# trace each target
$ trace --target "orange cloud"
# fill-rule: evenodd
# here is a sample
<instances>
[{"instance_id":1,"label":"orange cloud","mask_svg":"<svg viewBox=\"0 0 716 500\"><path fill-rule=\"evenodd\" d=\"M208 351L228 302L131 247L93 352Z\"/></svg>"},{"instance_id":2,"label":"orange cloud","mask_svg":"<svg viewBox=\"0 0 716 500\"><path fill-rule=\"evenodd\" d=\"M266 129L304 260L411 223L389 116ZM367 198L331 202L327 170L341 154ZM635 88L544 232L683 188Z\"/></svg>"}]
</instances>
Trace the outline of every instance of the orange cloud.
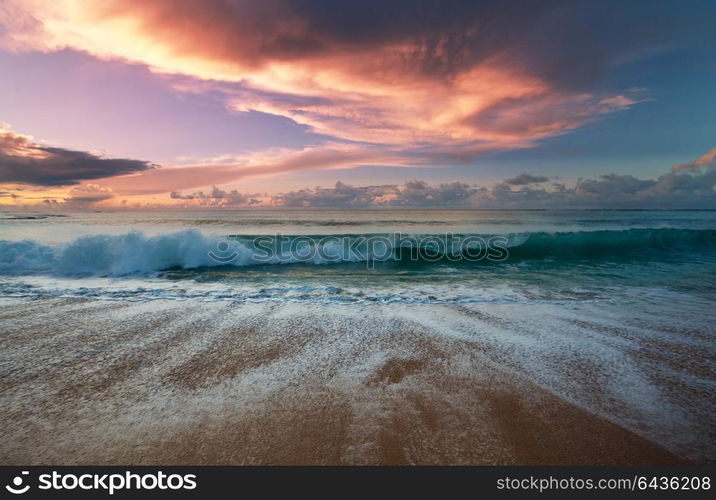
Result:
<instances>
[{"instance_id":1,"label":"orange cloud","mask_svg":"<svg viewBox=\"0 0 716 500\"><path fill-rule=\"evenodd\" d=\"M3 45L19 50L27 48L48 51L70 48L85 51L98 57L142 63L159 72L240 84L241 89L231 93L228 104L235 111L258 111L286 117L336 139L382 144L409 150L426 144L458 150L478 146L492 149L526 147L541 139L566 132L604 113L630 107L635 101L627 96L580 91L553 80L546 62L541 70L539 63L546 55L535 53L531 46L505 39L503 29L526 27L542 14L539 7L521 4L518 16L506 19L501 11L467 3L464 19L442 19L439 10L429 12L394 18L388 4L380 8L389 13L370 22L356 23L333 6L310 7L300 3L270 0L260 2L99 0L91 2L76 0L6 0L0 19L6 30Z\"/></svg>"},{"instance_id":2,"label":"orange cloud","mask_svg":"<svg viewBox=\"0 0 716 500\"><path fill-rule=\"evenodd\" d=\"M688 170L692 170L714 165L716 162L716 146L711 149L692 162L679 164L673 166L671 171L678 172Z\"/></svg>"},{"instance_id":3,"label":"orange cloud","mask_svg":"<svg viewBox=\"0 0 716 500\"><path fill-rule=\"evenodd\" d=\"M295 151L291 150L256 153L244 156L232 163L222 164L207 164L179 167L157 168L136 174L114 177L96 181L96 185L105 188L111 188L114 193L121 195L146 195L226 183L248 177L274 174L306 169L339 168L348 168L358 165L408 165L406 159L379 149L353 145L331 143Z\"/></svg>"}]
</instances>

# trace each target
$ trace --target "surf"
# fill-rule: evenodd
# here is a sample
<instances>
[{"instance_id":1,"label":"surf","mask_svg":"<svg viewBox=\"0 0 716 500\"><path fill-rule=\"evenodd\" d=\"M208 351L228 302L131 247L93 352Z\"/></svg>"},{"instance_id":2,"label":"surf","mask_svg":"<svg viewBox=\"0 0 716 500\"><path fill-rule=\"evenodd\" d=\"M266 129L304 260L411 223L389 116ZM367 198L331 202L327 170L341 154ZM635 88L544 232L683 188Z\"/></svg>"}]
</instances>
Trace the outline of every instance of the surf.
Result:
<instances>
[{"instance_id":1,"label":"surf","mask_svg":"<svg viewBox=\"0 0 716 500\"><path fill-rule=\"evenodd\" d=\"M488 234L414 234L376 233L321 235L207 235L197 230L188 230L150 236L138 231L117 235L98 234L79 237L67 243L52 245L31 240L17 241L0 240L0 275L11 276L42 274L61 276L118 276L154 274L165 270L284 265L291 264L326 265L354 264L370 261L391 262L395 265L424 265L437 262L467 265L493 265L550 260L558 262L645 259L661 260L710 254L716 250L716 229L651 228L638 229L555 232L525 232L500 235ZM376 241L380 242L380 252L369 246ZM271 248L280 253L270 254Z\"/></svg>"}]
</instances>

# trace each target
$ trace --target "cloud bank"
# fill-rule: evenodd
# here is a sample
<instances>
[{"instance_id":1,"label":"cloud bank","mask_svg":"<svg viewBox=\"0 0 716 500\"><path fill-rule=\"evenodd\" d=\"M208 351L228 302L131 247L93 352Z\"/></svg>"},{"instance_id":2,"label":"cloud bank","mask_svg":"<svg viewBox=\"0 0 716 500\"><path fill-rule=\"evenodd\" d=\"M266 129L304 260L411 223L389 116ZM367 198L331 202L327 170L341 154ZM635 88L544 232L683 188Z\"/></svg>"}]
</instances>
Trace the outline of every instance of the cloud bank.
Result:
<instances>
[{"instance_id":1,"label":"cloud bank","mask_svg":"<svg viewBox=\"0 0 716 500\"><path fill-rule=\"evenodd\" d=\"M225 191L213 185L211 192L205 193L201 191L188 194L183 194L173 191L170 194L170 198L174 200L191 200L196 202L196 205L207 207L220 207L251 206L261 203L254 197L260 195L245 195L238 192L237 190Z\"/></svg>"},{"instance_id":2,"label":"cloud bank","mask_svg":"<svg viewBox=\"0 0 716 500\"><path fill-rule=\"evenodd\" d=\"M77 184L82 181L144 171L154 167L148 162L139 160L106 158L86 152L47 146L34 142L32 137L14 133L6 128L0 128L0 183L31 184L41 186L63 186Z\"/></svg>"},{"instance_id":3,"label":"cloud bank","mask_svg":"<svg viewBox=\"0 0 716 500\"><path fill-rule=\"evenodd\" d=\"M523 173L513 178L508 179L503 182L507 183L505 184L519 186L546 182L550 179L544 176L532 175L527 173Z\"/></svg>"},{"instance_id":4,"label":"cloud bank","mask_svg":"<svg viewBox=\"0 0 716 500\"><path fill-rule=\"evenodd\" d=\"M332 187L316 187L290 191L263 198L259 195L243 195L235 190L229 193L214 187L211 195L201 192L188 194L172 193L170 198L184 202L179 206L218 206L239 208L253 206L317 209L396 208L558 209L563 208L689 208L716 209L716 167L701 172L667 173L655 179L639 179L630 175L608 174L595 179L579 179L572 187L559 183L545 184L546 177L534 176L541 180L516 184L509 179L489 186L476 186L460 182L444 183L433 185L417 180L398 185L353 186L339 181Z\"/></svg>"}]
</instances>

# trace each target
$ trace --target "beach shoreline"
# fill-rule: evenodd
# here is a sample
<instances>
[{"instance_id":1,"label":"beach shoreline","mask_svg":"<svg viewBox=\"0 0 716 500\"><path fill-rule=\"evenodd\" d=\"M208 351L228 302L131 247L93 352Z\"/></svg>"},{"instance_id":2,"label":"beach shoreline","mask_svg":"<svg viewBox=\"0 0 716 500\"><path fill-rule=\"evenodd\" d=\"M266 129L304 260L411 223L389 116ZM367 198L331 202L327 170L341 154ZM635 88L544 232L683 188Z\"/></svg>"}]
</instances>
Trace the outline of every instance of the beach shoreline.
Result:
<instances>
[{"instance_id":1,"label":"beach shoreline","mask_svg":"<svg viewBox=\"0 0 716 500\"><path fill-rule=\"evenodd\" d=\"M496 321L488 306L476 307L369 305L347 308L317 304L204 302L199 300L134 302L68 298L40 299L4 298L0 300L0 320L7 331L2 337L1 464L165 464L369 464L672 465L711 462L713 458L686 451L690 442L702 439L710 424L681 442L659 443L654 431L625 409L624 426L602 415L519 368L517 343L500 347L486 326ZM450 312L474 328L434 327L431 322ZM601 367L584 365L572 377L598 380ZM522 343L534 341L531 331L515 329L512 335L523 335ZM679 428L666 422L664 432Z\"/></svg>"}]
</instances>

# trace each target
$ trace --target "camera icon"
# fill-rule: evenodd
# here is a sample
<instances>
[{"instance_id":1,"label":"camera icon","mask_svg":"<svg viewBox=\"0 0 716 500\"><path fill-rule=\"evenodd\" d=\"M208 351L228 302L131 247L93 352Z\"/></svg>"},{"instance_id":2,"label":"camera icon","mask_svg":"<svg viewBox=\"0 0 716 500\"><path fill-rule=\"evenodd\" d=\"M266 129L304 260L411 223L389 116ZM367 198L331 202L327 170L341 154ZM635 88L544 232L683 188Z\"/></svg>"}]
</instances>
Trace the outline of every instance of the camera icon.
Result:
<instances>
[{"instance_id":1,"label":"camera icon","mask_svg":"<svg viewBox=\"0 0 716 500\"><path fill-rule=\"evenodd\" d=\"M220 241L216 246L215 251L213 250L209 251L207 255L213 260L218 263L223 264L227 264L231 262L238 257L239 253L232 248L228 241Z\"/></svg>"},{"instance_id":2,"label":"camera icon","mask_svg":"<svg viewBox=\"0 0 716 500\"><path fill-rule=\"evenodd\" d=\"M6 489L10 492L14 494L22 494L26 492L30 489L30 485L26 485L22 488L23 480L23 476L28 475L30 471L22 471L21 475L14 477L12 481L12 485L6 485Z\"/></svg>"}]
</instances>

